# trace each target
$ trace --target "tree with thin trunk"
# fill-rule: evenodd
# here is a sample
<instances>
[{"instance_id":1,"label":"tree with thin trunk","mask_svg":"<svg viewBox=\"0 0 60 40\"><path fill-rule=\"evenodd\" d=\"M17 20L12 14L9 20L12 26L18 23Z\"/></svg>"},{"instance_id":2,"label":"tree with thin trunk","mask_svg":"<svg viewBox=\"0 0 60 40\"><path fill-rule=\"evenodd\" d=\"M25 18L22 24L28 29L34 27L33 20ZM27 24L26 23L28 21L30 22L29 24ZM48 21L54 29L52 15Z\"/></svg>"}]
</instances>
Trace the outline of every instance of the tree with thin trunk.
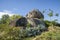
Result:
<instances>
[{"instance_id":1,"label":"tree with thin trunk","mask_svg":"<svg viewBox=\"0 0 60 40\"><path fill-rule=\"evenodd\" d=\"M57 13L54 15L57 17L60 15ZM59 20L57 19L56 19L57 21Z\"/></svg>"},{"instance_id":2,"label":"tree with thin trunk","mask_svg":"<svg viewBox=\"0 0 60 40\"><path fill-rule=\"evenodd\" d=\"M57 17L60 15L57 13L54 15ZM55 22L59 20L57 19L55 19Z\"/></svg>"},{"instance_id":3,"label":"tree with thin trunk","mask_svg":"<svg viewBox=\"0 0 60 40\"><path fill-rule=\"evenodd\" d=\"M51 17L53 17L53 12L50 8L49 11L50 11L48 15L50 17L50 21L51 21ZM53 27L52 21L51 24Z\"/></svg>"},{"instance_id":4,"label":"tree with thin trunk","mask_svg":"<svg viewBox=\"0 0 60 40\"><path fill-rule=\"evenodd\" d=\"M50 17L50 21L52 16L53 16L53 12L50 8L49 11L50 11L48 15Z\"/></svg>"},{"instance_id":5,"label":"tree with thin trunk","mask_svg":"<svg viewBox=\"0 0 60 40\"><path fill-rule=\"evenodd\" d=\"M60 14L56 13L55 16L58 17L59 15Z\"/></svg>"}]
</instances>

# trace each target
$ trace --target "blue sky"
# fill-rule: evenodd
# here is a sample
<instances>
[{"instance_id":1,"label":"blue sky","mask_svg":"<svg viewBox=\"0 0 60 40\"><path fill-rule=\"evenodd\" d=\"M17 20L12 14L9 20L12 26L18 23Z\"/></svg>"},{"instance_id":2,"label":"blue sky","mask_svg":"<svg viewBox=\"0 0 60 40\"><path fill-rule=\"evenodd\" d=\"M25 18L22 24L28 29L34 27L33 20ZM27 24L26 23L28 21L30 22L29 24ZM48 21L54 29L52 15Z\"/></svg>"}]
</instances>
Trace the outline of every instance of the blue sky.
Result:
<instances>
[{"instance_id":1,"label":"blue sky","mask_svg":"<svg viewBox=\"0 0 60 40\"><path fill-rule=\"evenodd\" d=\"M48 13L48 9L52 9L54 11L54 15L55 13L59 13L59 16L60 14L60 0L0 0L0 15L1 13L0 17L2 14L6 14L4 13L11 15L15 14L19 14L23 16L24 16L30 11L33 9L39 9L42 13L43 10L47 9L46 13L43 15L45 15L45 19L49 19L50 20L48 16L46 14ZM55 19L59 19L60 21L60 16L58 18L54 16L52 19L52 20Z\"/></svg>"}]
</instances>

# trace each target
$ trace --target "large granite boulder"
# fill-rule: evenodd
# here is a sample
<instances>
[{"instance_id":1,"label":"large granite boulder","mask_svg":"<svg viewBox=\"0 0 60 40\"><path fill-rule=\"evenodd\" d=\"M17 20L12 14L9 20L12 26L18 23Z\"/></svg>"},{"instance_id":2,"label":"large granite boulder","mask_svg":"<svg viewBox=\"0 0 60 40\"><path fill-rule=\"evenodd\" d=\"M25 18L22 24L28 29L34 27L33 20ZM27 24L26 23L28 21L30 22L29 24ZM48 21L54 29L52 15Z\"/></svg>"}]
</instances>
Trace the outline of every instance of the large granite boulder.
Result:
<instances>
[{"instance_id":1,"label":"large granite boulder","mask_svg":"<svg viewBox=\"0 0 60 40\"><path fill-rule=\"evenodd\" d=\"M41 25L43 26L40 28L45 28L45 24L44 21L41 20L36 18L27 18L27 22L30 24L31 24L32 27L37 27Z\"/></svg>"},{"instance_id":2,"label":"large granite boulder","mask_svg":"<svg viewBox=\"0 0 60 40\"><path fill-rule=\"evenodd\" d=\"M27 23L27 19L24 17L21 18L16 21L16 26L15 24L16 28L18 26L26 27Z\"/></svg>"},{"instance_id":3,"label":"large granite boulder","mask_svg":"<svg viewBox=\"0 0 60 40\"><path fill-rule=\"evenodd\" d=\"M27 23L27 19L25 17L21 17L23 18L16 19L10 22L9 24L10 26L21 27L26 27Z\"/></svg>"},{"instance_id":4,"label":"large granite boulder","mask_svg":"<svg viewBox=\"0 0 60 40\"><path fill-rule=\"evenodd\" d=\"M34 8L34 10L28 13L26 17L24 17L11 21L9 25L11 26L22 27L27 27L28 22L31 26L32 27L37 27L39 25L43 25L42 29L43 28L45 28L45 25L43 21L41 20L40 19L40 18L44 18L43 14L38 10L37 9L35 10Z\"/></svg>"},{"instance_id":5,"label":"large granite boulder","mask_svg":"<svg viewBox=\"0 0 60 40\"><path fill-rule=\"evenodd\" d=\"M42 28L45 28L45 25L43 21L37 18L28 18L22 17L24 18L21 18L17 20L12 21L10 22L10 26L22 27L25 27L23 28L27 27L28 22L31 26L32 27L38 27L38 25L43 25Z\"/></svg>"},{"instance_id":6,"label":"large granite boulder","mask_svg":"<svg viewBox=\"0 0 60 40\"><path fill-rule=\"evenodd\" d=\"M43 14L37 9L35 9L31 11L25 16L28 18L36 18L41 19L39 18L44 18Z\"/></svg>"},{"instance_id":7,"label":"large granite boulder","mask_svg":"<svg viewBox=\"0 0 60 40\"><path fill-rule=\"evenodd\" d=\"M27 17L24 17L14 20L9 23L9 25L15 27L13 26L17 27L21 27L22 30L20 30L23 34L25 31L25 36L35 36L41 34L41 32L45 31L46 29L47 31L44 21L40 20L42 17L44 20L44 17L42 13L38 10L33 9L35 10L32 11L30 12L25 16ZM27 25L28 24L30 25ZM29 26L30 26L30 27L29 28ZM24 32L23 33L23 31L24 31Z\"/></svg>"}]
</instances>

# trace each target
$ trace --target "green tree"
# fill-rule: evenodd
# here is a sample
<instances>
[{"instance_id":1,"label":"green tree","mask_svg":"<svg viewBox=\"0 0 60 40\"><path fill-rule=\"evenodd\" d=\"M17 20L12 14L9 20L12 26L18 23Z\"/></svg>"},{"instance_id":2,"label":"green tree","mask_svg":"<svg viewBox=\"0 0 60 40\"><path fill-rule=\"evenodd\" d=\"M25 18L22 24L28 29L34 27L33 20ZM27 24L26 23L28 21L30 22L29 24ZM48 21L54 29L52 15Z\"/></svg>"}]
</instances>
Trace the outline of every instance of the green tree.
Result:
<instances>
[{"instance_id":1,"label":"green tree","mask_svg":"<svg viewBox=\"0 0 60 40\"><path fill-rule=\"evenodd\" d=\"M52 16L53 16L53 12L50 8L49 11L50 11L48 15L50 17L50 21Z\"/></svg>"},{"instance_id":2,"label":"green tree","mask_svg":"<svg viewBox=\"0 0 60 40\"><path fill-rule=\"evenodd\" d=\"M51 18L53 15L53 13L51 12L48 14Z\"/></svg>"},{"instance_id":3,"label":"green tree","mask_svg":"<svg viewBox=\"0 0 60 40\"><path fill-rule=\"evenodd\" d=\"M13 20L21 18L23 16L18 15L14 15L9 18L12 20Z\"/></svg>"},{"instance_id":4,"label":"green tree","mask_svg":"<svg viewBox=\"0 0 60 40\"><path fill-rule=\"evenodd\" d=\"M60 15L57 13L54 15L57 17ZM58 19L54 19L57 20L58 22Z\"/></svg>"},{"instance_id":5,"label":"green tree","mask_svg":"<svg viewBox=\"0 0 60 40\"><path fill-rule=\"evenodd\" d=\"M60 15L57 13L54 15L58 17Z\"/></svg>"},{"instance_id":6,"label":"green tree","mask_svg":"<svg viewBox=\"0 0 60 40\"><path fill-rule=\"evenodd\" d=\"M51 23L50 23L53 27L53 22L52 22L51 17L53 17L53 10L49 9L49 13L48 16L50 17L50 21Z\"/></svg>"},{"instance_id":7,"label":"green tree","mask_svg":"<svg viewBox=\"0 0 60 40\"><path fill-rule=\"evenodd\" d=\"M46 11L46 9L41 12L43 13L47 12Z\"/></svg>"},{"instance_id":8,"label":"green tree","mask_svg":"<svg viewBox=\"0 0 60 40\"><path fill-rule=\"evenodd\" d=\"M2 24L9 23L9 19L10 21L9 16L8 14L4 14L6 15L2 15L1 22Z\"/></svg>"}]
</instances>

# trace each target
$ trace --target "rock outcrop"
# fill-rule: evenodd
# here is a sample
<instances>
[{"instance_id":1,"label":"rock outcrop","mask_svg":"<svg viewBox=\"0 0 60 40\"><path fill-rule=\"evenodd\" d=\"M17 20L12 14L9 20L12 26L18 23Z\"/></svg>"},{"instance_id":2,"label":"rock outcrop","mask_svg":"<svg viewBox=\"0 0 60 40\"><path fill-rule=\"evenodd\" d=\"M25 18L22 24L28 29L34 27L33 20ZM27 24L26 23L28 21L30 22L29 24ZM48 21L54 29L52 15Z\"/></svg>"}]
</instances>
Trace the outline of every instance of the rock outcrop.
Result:
<instances>
[{"instance_id":1,"label":"rock outcrop","mask_svg":"<svg viewBox=\"0 0 60 40\"><path fill-rule=\"evenodd\" d=\"M28 23L30 23L33 27L37 27L37 25L41 24L45 26L44 22L42 20L35 18L27 18Z\"/></svg>"},{"instance_id":2,"label":"rock outcrop","mask_svg":"<svg viewBox=\"0 0 60 40\"><path fill-rule=\"evenodd\" d=\"M16 26L15 24L16 28L18 26L26 27L27 23L27 19L24 17L21 18L16 21Z\"/></svg>"},{"instance_id":3,"label":"rock outcrop","mask_svg":"<svg viewBox=\"0 0 60 40\"><path fill-rule=\"evenodd\" d=\"M40 18L44 18L43 14L38 10L37 11L36 9L32 11L27 14L26 17L23 17L19 19L11 21L10 24L11 26L15 26L18 27L16 26L20 27L18 26L23 27L27 27L28 22L30 25L31 23L31 27L36 27L41 24L41 26L42 24L45 29L45 25L43 21L41 20L40 19Z\"/></svg>"},{"instance_id":4,"label":"rock outcrop","mask_svg":"<svg viewBox=\"0 0 60 40\"><path fill-rule=\"evenodd\" d=\"M22 18L14 20L9 23L10 26L21 27L26 27L27 23L27 19L24 17L22 17Z\"/></svg>"},{"instance_id":5,"label":"rock outcrop","mask_svg":"<svg viewBox=\"0 0 60 40\"><path fill-rule=\"evenodd\" d=\"M31 11L25 16L28 18L36 18L41 19L39 18L44 18L43 14L37 9L35 9Z\"/></svg>"}]
</instances>

